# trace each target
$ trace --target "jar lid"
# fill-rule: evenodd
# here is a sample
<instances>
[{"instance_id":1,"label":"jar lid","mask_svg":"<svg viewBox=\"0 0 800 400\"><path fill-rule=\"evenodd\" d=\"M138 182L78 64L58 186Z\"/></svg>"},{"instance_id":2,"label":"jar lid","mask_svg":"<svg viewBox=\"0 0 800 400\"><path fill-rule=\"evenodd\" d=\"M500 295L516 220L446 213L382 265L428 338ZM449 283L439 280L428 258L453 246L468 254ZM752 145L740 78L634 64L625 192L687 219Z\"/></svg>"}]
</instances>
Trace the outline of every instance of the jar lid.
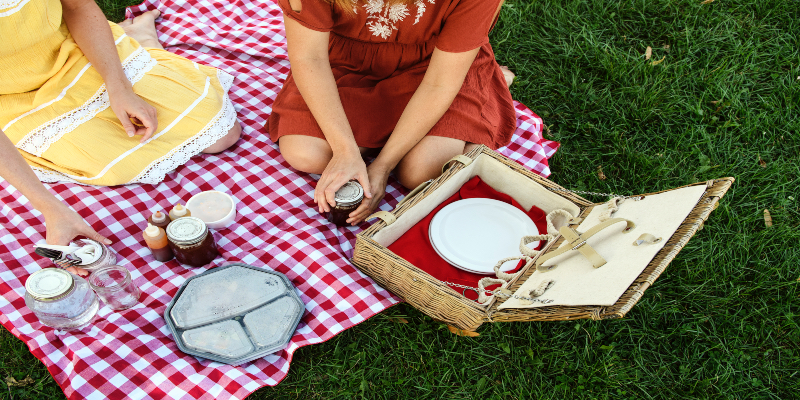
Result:
<instances>
[{"instance_id":1,"label":"jar lid","mask_svg":"<svg viewBox=\"0 0 800 400\"><path fill-rule=\"evenodd\" d=\"M335 199L337 207L348 207L360 203L362 200L364 195L364 191L361 185L355 181L350 181L341 187L335 194Z\"/></svg>"},{"instance_id":2,"label":"jar lid","mask_svg":"<svg viewBox=\"0 0 800 400\"><path fill-rule=\"evenodd\" d=\"M35 272L26 280L25 287L28 293L37 300L48 301L57 300L70 291L74 285L74 278L70 273L64 270L53 268L47 268Z\"/></svg>"},{"instance_id":3,"label":"jar lid","mask_svg":"<svg viewBox=\"0 0 800 400\"><path fill-rule=\"evenodd\" d=\"M170 241L177 245L188 245L195 244L203 240L208 231L206 224L198 218L194 217L182 217L171 222L167 227L166 233Z\"/></svg>"}]
</instances>

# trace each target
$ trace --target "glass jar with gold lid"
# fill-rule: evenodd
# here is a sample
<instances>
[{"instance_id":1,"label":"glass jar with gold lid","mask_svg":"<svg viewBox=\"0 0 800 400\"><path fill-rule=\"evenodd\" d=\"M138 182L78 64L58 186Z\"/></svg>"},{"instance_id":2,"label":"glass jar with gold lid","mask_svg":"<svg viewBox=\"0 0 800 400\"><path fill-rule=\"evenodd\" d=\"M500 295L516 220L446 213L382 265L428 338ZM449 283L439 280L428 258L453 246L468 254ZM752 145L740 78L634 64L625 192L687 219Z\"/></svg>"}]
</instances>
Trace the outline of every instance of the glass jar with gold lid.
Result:
<instances>
[{"instance_id":1,"label":"glass jar with gold lid","mask_svg":"<svg viewBox=\"0 0 800 400\"><path fill-rule=\"evenodd\" d=\"M204 222L198 218L194 217L182 217L171 222L168 226L166 232L169 243L177 260L182 263L194 267L202 267L212 262L219 254L213 236Z\"/></svg>"}]
</instances>

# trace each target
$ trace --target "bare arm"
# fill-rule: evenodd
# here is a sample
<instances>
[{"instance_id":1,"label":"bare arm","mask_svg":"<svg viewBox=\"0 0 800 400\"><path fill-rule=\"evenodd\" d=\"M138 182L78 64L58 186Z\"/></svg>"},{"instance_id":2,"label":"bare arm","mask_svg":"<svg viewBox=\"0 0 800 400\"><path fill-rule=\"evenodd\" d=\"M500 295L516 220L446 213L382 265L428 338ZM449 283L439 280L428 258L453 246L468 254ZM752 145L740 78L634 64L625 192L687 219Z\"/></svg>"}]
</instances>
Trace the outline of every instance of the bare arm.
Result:
<instances>
[{"instance_id":1,"label":"bare arm","mask_svg":"<svg viewBox=\"0 0 800 400\"><path fill-rule=\"evenodd\" d=\"M69 30L78 46L101 76L105 82L111 102L111 108L120 120L128 136L142 135L142 142L150 138L157 127L156 110L134 93L130 82L125 75L116 49L112 32L104 15L94 0L61 0L63 8L63 16ZM137 127L131 123L131 117L144 127Z\"/></svg>"},{"instance_id":2,"label":"bare arm","mask_svg":"<svg viewBox=\"0 0 800 400\"><path fill-rule=\"evenodd\" d=\"M55 198L42 184L6 135L0 130L0 157L3 161L0 165L0 176L21 192L26 197L30 200L34 208L38 210L44 215L47 228L46 240L48 244L66 245L75 237L81 235L110 245L111 241L100 235L87 225L80 216Z\"/></svg>"},{"instance_id":3,"label":"bare arm","mask_svg":"<svg viewBox=\"0 0 800 400\"><path fill-rule=\"evenodd\" d=\"M450 53L435 49L423 80L404 110L392 134L379 155L368 169L369 178L372 185L373 199L362 202L361 206L351 213L348 222L352 224L360 223L377 207L385 192L386 183L391 172L408 152L420 141L441 118L451 105L463 84L465 78L479 50L477 49L461 53Z\"/></svg>"},{"instance_id":4,"label":"bare arm","mask_svg":"<svg viewBox=\"0 0 800 400\"><path fill-rule=\"evenodd\" d=\"M329 211L331 206L335 205L335 192L350 179L357 179L365 189L365 197L372 198L366 168L362 159L351 128L340 99L338 89L331 69L328 51L329 33L311 30L290 18L285 18L289 56L295 81L300 92L333 151L333 157L320 178L315 193L315 201L319 206L321 212Z\"/></svg>"},{"instance_id":5,"label":"bare arm","mask_svg":"<svg viewBox=\"0 0 800 400\"><path fill-rule=\"evenodd\" d=\"M393 132L380 154L373 163L374 167L388 173L393 170L404 156L420 141L441 118L451 105L462 86L468 72L480 49L476 49L462 53L450 53L435 49L423 80L406 107Z\"/></svg>"}]
</instances>

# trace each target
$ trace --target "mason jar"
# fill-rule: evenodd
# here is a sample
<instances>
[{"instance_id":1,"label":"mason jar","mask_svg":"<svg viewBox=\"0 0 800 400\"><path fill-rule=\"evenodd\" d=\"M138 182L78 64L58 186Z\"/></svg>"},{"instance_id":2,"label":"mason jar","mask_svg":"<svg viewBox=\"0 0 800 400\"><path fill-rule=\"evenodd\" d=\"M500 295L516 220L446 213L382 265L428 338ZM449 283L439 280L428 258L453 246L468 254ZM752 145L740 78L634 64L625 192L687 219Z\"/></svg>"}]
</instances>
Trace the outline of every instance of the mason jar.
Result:
<instances>
[{"instance_id":1,"label":"mason jar","mask_svg":"<svg viewBox=\"0 0 800 400\"><path fill-rule=\"evenodd\" d=\"M176 259L181 263L194 267L202 267L210 263L219 255L217 247L213 237L205 223L201 219L194 217L182 217L171 222L168 226L166 231L168 240Z\"/></svg>"},{"instance_id":2,"label":"mason jar","mask_svg":"<svg viewBox=\"0 0 800 400\"><path fill-rule=\"evenodd\" d=\"M47 268L35 272L29 276L25 284L26 291L25 296L25 304L39 319L43 325L60 330L79 330L89 325L95 317L99 308L98 298L86 280L65 270L54 268Z\"/></svg>"},{"instance_id":3,"label":"mason jar","mask_svg":"<svg viewBox=\"0 0 800 400\"><path fill-rule=\"evenodd\" d=\"M330 222L338 226L347 226L347 221L349 214L356 210L360 205L364 197L364 191L362 186L356 181L350 181L341 187L335 194L335 202L336 204L326 216Z\"/></svg>"}]
</instances>

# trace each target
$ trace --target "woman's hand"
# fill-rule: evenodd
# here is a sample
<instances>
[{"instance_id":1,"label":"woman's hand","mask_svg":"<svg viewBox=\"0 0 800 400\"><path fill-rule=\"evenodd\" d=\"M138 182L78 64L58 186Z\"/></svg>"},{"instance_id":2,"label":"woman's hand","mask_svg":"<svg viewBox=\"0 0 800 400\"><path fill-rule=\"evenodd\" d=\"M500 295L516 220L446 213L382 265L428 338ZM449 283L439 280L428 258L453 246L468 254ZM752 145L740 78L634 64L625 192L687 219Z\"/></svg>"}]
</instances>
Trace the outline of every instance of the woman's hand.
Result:
<instances>
[{"instance_id":1,"label":"woman's hand","mask_svg":"<svg viewBox=\"0 0 800 400\"><path fill-rule=\"evenodd\" d=\"M112 244L110 240L99 234L83 220L79 214L72 210L62 203L58 202L43 212L45 218L46 230L46 243L53 245L58 245L67 246L76 236L83 236L89 239L106 244Z\"/></svg>"},{"instance_id":2,"label":"woman's hand","mask_svg":"<svg viewBox=\"0 0 800 400\"><path fill-rule=\"evenodd\" d=\"M358 181L364 189L364 196L367 198L373 198L369 188L369 182L366 165L357 150L355 154L349 153L335 153L323 172L315 189L314 197L314 201L318 204L320 213L328 212L336 205L335 194L344 184L354 179Z\"/></svg>"},{"instance_id":3,"label":"woman's hand","mask_svg":"<svg viewBox=\"0 0 800 400\"><path fill-rule=\"evenodd\" d=\"M113 91L109 88L109 93L111 104L111 108L120 121L128 136L141 135L140 144L151 138L157 127L157 113L155 108L146 102L129 88L124 88Z\"/></svg>"},{"instance_id":4,"label":"woman's hand","mask_svg":"<svg viewBox=\"0 0 800 400\"><path fill-rule=\"evenodd\" d=\"M56 202L52 207L48 208L44 214L46 227L46 244L67 246L76 236L83 236L89 239L109 245L113 242L99 234L92 228L74 211L65 206L63 203ZM77 267L70 267L66 270L79 276L87 276L90 271Z\"/></svg>"},{"instance_id":5,"label":"woman's hand","mask_svg":"<svg viewBox=\"0 0 800 400\"><path fill-rule=\"evenodd\" d=\"M367 168L369 180L371 186L370 190L372 194L371 199L364 199L359 207L350 214L346 222L354 226L364 221L378 206L384 197L388 179L391 170L383 167L374 162Z\"/></svg>"}]
</instances>

